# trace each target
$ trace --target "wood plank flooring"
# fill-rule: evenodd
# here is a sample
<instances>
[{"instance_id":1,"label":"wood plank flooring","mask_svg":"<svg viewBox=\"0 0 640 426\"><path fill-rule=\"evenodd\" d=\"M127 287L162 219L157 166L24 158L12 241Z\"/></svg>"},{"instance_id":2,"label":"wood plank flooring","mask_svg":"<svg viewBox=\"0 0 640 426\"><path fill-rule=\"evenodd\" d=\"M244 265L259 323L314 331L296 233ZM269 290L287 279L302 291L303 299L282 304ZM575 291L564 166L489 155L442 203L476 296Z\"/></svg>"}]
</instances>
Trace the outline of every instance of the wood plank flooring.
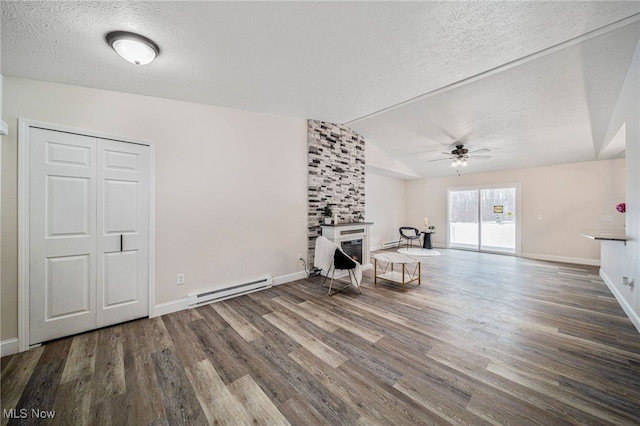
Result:
<instances>
[{"instance_id":1,"label":"wood plank flooring","mask_svg":"<svg viewBox=\"0 0 640 426\"><path fill-rule=\"evenodd\" d=\"M429 425L452 424L483 425L640 424L640 336L598 275L597 268L560 264L471 252L442 250L442 256L423 259L421 286L409 285L405 294L394 284L373 286L372 271L365 271L361 295L348 291L328 298L320 277L302 280L210 305L157 318L139 320L55 341L23 353L1 358L1 391L2 425L39 423L35 415L56 411L50 424L133 425L253 425Z\"/></svg>"}]
</instances>

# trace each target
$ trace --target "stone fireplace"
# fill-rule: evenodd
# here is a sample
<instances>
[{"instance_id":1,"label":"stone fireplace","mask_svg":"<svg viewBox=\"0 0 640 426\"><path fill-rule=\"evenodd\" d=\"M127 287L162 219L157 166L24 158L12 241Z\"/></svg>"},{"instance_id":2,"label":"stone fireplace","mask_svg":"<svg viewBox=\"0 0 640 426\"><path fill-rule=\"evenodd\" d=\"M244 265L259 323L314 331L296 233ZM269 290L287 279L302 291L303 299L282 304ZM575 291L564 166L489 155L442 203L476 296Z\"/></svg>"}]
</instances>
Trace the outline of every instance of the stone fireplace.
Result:
<instances>
[{"instance_id":1,"label":"stone fireplace","mask_svg":"<svg viewBox=\"0 0 640 426\"><path fill-rule=\"evenodd\" d=\"M322 210L328 205L337 213L338 225L351 224L364 218L365 208L365 142L362 136L345 126L314 120L308 120L308 254L309 264L313 266L313 255L316 238L321 234L330 239L322 229L327 227L323 222ZM362 258L368 258L369 254L368 238L362 238ZM343 238L344 241L351 241L359 238Z\"/></svg>"}]
</instances>

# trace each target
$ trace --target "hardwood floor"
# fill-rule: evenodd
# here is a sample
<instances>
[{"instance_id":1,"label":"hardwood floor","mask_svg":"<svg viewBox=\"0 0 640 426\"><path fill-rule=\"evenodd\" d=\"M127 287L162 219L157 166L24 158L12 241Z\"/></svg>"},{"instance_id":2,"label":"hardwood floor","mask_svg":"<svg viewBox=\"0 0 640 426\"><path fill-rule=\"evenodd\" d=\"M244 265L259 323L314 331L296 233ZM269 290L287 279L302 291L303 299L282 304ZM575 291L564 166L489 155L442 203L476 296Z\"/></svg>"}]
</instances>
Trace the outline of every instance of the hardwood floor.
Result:
<instances>
[{"instance_id":1,"label":"hardwood floor","mask_svg":"<svg viewBox=\"0 0 640 426\"><path fill-rule=\"evenodd\" d=\"M404 294L394 284L373 286L372 270L366 271L361 295L348 291L328 298L320 277L306 279L226 301L157 318L140 320L55 341L24 353L2 358L1 375L2 425L35 423L34 413L56 412L52 424L232 424L297 425L542 424L640 424L640 336L598 275L597 269L470 252L442 250L442 256L423 259L421 286L410 285Z\"/></svg>"}]
</instances>

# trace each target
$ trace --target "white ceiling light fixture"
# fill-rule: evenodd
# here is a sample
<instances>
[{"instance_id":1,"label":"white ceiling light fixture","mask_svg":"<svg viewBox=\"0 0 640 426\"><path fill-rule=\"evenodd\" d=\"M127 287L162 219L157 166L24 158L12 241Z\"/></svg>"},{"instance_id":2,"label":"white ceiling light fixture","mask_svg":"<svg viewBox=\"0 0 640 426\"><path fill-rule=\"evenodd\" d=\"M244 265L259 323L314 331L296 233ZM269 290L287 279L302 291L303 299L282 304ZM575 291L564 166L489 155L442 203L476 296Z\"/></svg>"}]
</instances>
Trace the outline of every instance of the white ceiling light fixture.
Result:
<instances>
[{"instance_id":1,"label":"white ceiling light fixture","mask_svg":"<svg viewBox=\"0 0 640 426\"><path fill-rule=\"evenodd\" d=\"M151 40L143 36L134 33L123 31L116 31L106 34L106 42L125 60L136 65L145 65L150 63L159 55L160 51L158 45Z\"/></svg>"}]
</instances>

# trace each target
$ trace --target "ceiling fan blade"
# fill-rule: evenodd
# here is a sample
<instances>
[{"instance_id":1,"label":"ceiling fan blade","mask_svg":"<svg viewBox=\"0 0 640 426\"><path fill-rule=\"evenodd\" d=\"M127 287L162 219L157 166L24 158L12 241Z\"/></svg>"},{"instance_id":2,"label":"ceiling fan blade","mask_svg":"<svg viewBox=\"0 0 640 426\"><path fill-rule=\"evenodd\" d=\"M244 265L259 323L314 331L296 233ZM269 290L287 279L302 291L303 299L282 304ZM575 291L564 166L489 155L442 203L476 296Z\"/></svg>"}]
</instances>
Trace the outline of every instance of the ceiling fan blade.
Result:
<instances>
[{"instance_id":1,"label":"ceiling fan blade","mask_svg":"<svg viewBox=\"0 0 640 426\"><path fill-rule=\"evenodd\" d=\"M432 162L443 161L448 160L446 161L451 161L451 158L442 158L438 159L428 160L428 162Z\"/></svg>"},{"instance_id":2,"label":"ceiling fan blade","mask_svg":"<svg viewBox=\"0 0 640 426\"><path fill-rule=\"evenodd\" d=\"M474 155L470 156L469 157L469 158L476 159L489 159L492 157L490 156L481 156L483 155L479 156Z\"/></svg>"},{"instance_id":3,"label":"ceiling fan blade","mask_svg":"<svg viewBox=\"0 0 640 426\"><path fill-rule=\"evenodd\" d=\"M487 148L482 148L477 150L471 151L470 150L469 154L472 154L484 152L489 152L491 151Z\"/></svg>"}]
</instances>

